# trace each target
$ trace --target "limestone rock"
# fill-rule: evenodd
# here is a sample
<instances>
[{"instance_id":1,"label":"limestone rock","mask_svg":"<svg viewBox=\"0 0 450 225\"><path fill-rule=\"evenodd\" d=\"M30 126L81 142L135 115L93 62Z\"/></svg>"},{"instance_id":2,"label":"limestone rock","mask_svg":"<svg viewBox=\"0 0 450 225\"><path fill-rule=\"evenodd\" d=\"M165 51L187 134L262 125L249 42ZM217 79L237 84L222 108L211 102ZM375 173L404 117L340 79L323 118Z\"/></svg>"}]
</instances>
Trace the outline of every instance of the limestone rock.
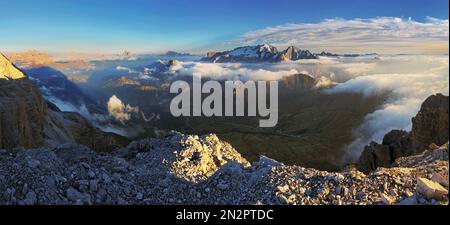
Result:
<instances>
[{"instance_id":1,"label":"limestone rock","mask_svg":"<svg viewBox=\"0 0 450 225\"><path fill-rule=\"evenodd\" d=\"M388 167L392 164L392 160L390 152L389 146L383 145L378 144L374 142L371 143L371 144L365 147L357 165L358 169L364 172L368 172L374 170L379 167Z\"/></svg>"},{"instance_id":2,"label":"limestone rock","mask_svg":"<svg viewBox=\"0 0 450 225\"><path fill-rule=\"evenodd\" d=\"M434 173L431 178L431 180L440 184L448 188L449 186L449 171L442 171L440 172Z\"/></svg>"},{"instance_id":3,"label":"limestone rock","mask_svg":"<svg viewBox=\"0 0 450 225\"><path fill-rule=\"evenodd\" d=\"M439 200L443 199L443 195L448 195L448 190L447 190L439 184L425 178L418 178L417 183L417 192L425 196L426 198L431 199L435 199Z\"/></svg>"},{"instance_id":4,"label":"limestone rock","mask_svg":"<svg viewBox=\"0 0 450 225\"><path fill-rule=\"evenodd\" d=\"M150 139L134 142L125 148L107 153L99 153L81 145L65 144L52 149L44 148L0 151L0 204L43 204L47 205L74 204L186 204L194 205L217 204L291 204L308 205L327 204L346 205L371 204L448 204L448 196L443 195L438 199L427 199L421 194L412 194L418 186L422 187L424 182L417 184L417 177L432 177L432 174L448 171L448 145L443 145L435 150L428 150L419 155L397 159L397 167L387 168L380 168L375 172L366 175L356 170L334 173L296 166L287 166L265 157L251 165L233 148L213 135L197 136L172 132L163 139ZM434 195L446 189L436 188L437 183L419 189L422 193ZM446 152L447 156L443 154L433 154L437 151ZM382 186L384 193L378 192Z\"/></svg>"},{"instance_id":5,"label":"limestone rock","mask_svg":"<svg viewBox=\"0 0 450 225\"><path fill-rule=\"evenodd\" d=\"M306 91L312 89L315 85L316 80L312 77L308 75L304 74L295 74L293 75L285 76L279 81L280 85L280 90L287 91Z\"/></svg>"},{"instance_id":6,"label":"limestone rock","mask_svg":"<svg viewBox=\"0 0 450 225\"><path fill-rule=\"evenodd\" d=\"M0 79L5 79L9 80L22 79L27 77L16 67L2 54L0 52Z\"/></svg>"},{"instance_id":7,"label":"limestone rock","mask_svg":"<svg viewBox=\"0 0 450 225\"><path fill-rule=\"evenodd\" d=\"M388 205L392 205L394 202L394 201L391 197L386 194L382 193L381 195L381 199L383 203L384 204Z\"/></svg>"},{"instance_id":8,"label":"limestone rock","mask_svg":"<svg viewBox=\"0 0 450 225\"><path fill-rule=\"evenodd\" d=\"M412 132L411 132L413 144L417 152L421 152L426 149L429 144L434 143L438 145L441 145L449 141L449 97L441 94L437 94L431 96L426 99L422 105L420 110L416 116L412 120Z\"/></svg>"}]
</instances>

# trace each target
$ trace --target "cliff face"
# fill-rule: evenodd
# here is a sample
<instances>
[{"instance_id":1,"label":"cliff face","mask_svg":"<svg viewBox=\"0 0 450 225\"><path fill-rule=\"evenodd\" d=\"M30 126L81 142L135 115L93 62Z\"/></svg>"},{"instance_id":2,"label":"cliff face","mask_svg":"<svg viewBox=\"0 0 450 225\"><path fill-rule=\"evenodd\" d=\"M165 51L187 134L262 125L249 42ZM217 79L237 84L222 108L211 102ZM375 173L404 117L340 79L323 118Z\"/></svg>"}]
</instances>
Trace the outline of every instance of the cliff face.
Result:
<instances>
[{"instance_id":1,"label":"cliff face","mask_svg":"<svg viewBox=\"0 0 450 225\"><path fill-rule=\"evenodd\" d=\"M449 140L449 96L445 96L441 94L431 96L426 99L422 105L420 110L416 116L412 120L412 130L411 134L412 138L412 142L415 149L420 152L427 148L430 143L434 143L438 145L441 145L445 143Z\"/></svg>"},{"instance_id":2,"label":"cliff face","mask_svg":"<svg viewBox=\"0 0 450 225\"><path fill-rule=\"evenodd\" d=\"M301 50L298 48L294 46L289 46L288 48L280 53L278 57L278 60L283 61L289 60L291 61L295 61L301 59L317 59L317 57L309 51L307 50Z\"/></svg>"},{"instance_id":3,"label":"cliff face","mask_svg":"<svg viewBox=\"0 0 450 225\"><path fill-rule=\"evenodd\" d=\"M305 91L310 90L315 87L316 81L313 77L303 74L295 74L293 75L286 76L279 80L280 86L280 90L283 91Z\"/></svg>"},{"instance_id":4,"label":"cliff face","mask_svg":"<svg viewBox=\"0 0 450 225\"><path fill-rule=\"evenodd\" d=\"M365 172L369 172L378 168L379 167L390 167L395 160L400 157L413 155L415 152L414 148L412 147L411 136L409 132L398 130L393 130L386 134L381 144L373 142L366 146L365 146L363 151L359 159L357 167L361 171Z\"/></svg>"},{"instance_id":5,"label":"cliff face","mask_svg":"<svg viewBox=\"0 0 450 225\"><path fill-rule=\"evenodd\" d=\"M0 53L0 148L12 148L17 146L21 146L29 148L40 146L43 144L42 131L44 124L44 119L46 115L46 104L39 91L23 73L12 64Z\"/></svg>"},{"instance_id":6,"label":"cliff face","mask_svg":"<svg viewBox=\"0 0 450 225\"><path fill-rule=\"evenodd\" d=\"M429 96L423 103L419 112L412 120L412 131L408 133L404 131L394 130L385 135L382 144L380 144L373 142L369 145L365 147L358 163L358 169L362 171L367 172L377 169L379 167L389 167L398 158L405 156L409 156L422 152L429 147L430 144L441 145L449 141L449 97L441 94Z\"/></svg>"},{"instance_id":7,"label":"cliff face","mask_svg":"<svg viewBox=\"0 0 450 225\"><path fill-rule=\"evenodd\" d=\"M47 110L45 101L40 94L39 90L26 78L21 78L16 80L4 80L0 79L0 148L11 148L19 146L30 148L44 145L43 144L43 132L44 122Z\"/></svg>"},{"instance_id":8,"label":"cliff face","mask_svg":"<svg viewBox=\"0 0 450 225\"><path fill-rule=\"evenodd\" d=\"M2 55L0 55L0 148L13 148L17 147L32 148L43 146L53 146L58 144L70 142L75 143L80 143L97 150L104 151L110 150L127 144L126 139L114 134L102 132L80 115L75 113L62 112L53 105L49 107L38 88L28 79L26 75L19 70Z\"/></svg>"}]
</instances>

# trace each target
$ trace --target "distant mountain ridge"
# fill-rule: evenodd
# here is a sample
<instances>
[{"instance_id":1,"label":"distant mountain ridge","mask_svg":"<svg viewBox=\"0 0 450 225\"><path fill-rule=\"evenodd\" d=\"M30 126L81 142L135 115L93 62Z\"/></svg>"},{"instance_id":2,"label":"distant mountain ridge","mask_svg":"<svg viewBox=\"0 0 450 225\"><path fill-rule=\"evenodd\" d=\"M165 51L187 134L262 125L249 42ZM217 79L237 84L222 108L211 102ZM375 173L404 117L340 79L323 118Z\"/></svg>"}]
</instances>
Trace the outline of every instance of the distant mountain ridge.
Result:
<instances>
[{"instance_id":1,"label":"distant mountain ridge","mask_svg":"<svg viewBox=\"0 0 450 225\"><path fill-rule=\"evenodd\" d=\"M187 53L182 53L174 51L167 51L164 55L164 56L173 57L188 56L194 56L193 54Z\"/></svg>"},{"instance_id":2,"label":"distant mountain ridge","mask_svg":"<svg viewBox=\"0 0 450 225\"><path fill-rule=\"evenodd\" d=\"M352 57L369 56L375 56L378 54L376 53L357 54L339 54L328 52L323 51L320 53L314 55L318 56L333 57Z\"/></svg>"},{"instance_id":3,"label":"distant mountain ridge","mask_svg":"<svg viewBox=\"0 0 450 225\"><path fill-rule=\"evenodd\" d=\"M220 52L207 52L201 61L216 63L239 62L253 63L264 62L271 62L294 61L305 59L317 59L320 57L349 57L372 56L376 56L376 53L358 54L339 54L323 51L320 53L313 53L308 50L301 49L295 46L288 46L285 50L281 51L274 46L267 44L262 44L263 45L237 47L231 50L224 51Z\"/></svg>"},{"instance_id":4,"label":"distant mountain ridge","mask_svg":"<svg viewBox=\"0 0 450 225\"><path fill-rule=\"evenodd\" d=\"M293 61L303 59L317 59L318 57L313 54L308 50L302 50L294 46L289 46L285 51L280 51L275 47L271 45L267 44L263 44L263 45L239 47L229 51L219 52L208 52L201 60L215 63L226 62L279 62L289 60Z\"/></svg>"}]
</instances>

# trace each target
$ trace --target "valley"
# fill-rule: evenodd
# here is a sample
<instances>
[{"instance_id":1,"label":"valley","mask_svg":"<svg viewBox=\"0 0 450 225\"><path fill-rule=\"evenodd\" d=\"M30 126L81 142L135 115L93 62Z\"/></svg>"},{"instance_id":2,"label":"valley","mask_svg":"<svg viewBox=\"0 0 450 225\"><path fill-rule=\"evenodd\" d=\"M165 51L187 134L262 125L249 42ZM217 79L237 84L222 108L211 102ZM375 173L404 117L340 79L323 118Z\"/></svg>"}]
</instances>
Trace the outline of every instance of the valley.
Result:
<instances>
[{"instance_id":1,"label":"valley","mask_svg":"<svg viewBox=\"0 0 450 225\"><path fill-rule=\"evenodd\" d=\"M354 161L349 161L347 157L349 147L359 135L357 132L367 119L367 116L383 108L391 95L389 91L367 96L363 93L353 92L331 93L335 86L348 80L349 73L342 70L333 63L328 65L329 60L342 61L342 65L352 65L373 67L374 63L381 63L378 55L354 55L346 57L330 54L321 53L310 59L302 59L300 64L284 63L277 62L268 64L247 60L252 62L241 65L197 62L198 56L183 54L170 53L159 56L142 56L132 60L123 60L117 59L109 60L91 61L92 67L84 72L89 78L86 82L77 84L67 79L63 73L51 67L53 63L44 67L22 62L25 66L24 70L40 88L46 98L64 110L79 112L97 126L106 131L115 132L132 140L137 140L147 137L162 137L171 130L189 134L205 134L214 133L237 148L247 159L256 160L262 154L289 165L302 165L323 170L338 171ZM223 82L224 79L275 79L279 80L279 95L278 124L271 128L260 128L257 122L262 118L254 117L173 117L169 110L170 101L175 95L169 93L170 83L179 80L192 84L191 74L196 71L200 72L211 67L215 69L202 80L204 81L211 79ZM115 96L126 105L136 107L138 111L129 113L127 121L117 121L108 114L107 104L111 96ZM260 46L240 51L247 56L254 57L262 54L265 49L278 52L275 48ZM292 47L285 50L291 54L301 55L299 49ZM257 71L264 71L266 75L253 78L248 75L262 73ZM60 89L62 83L69 88ZM361 63L356 65L355 61L360 59ZM302 69L305 74L297 73ZM258 51L253 55L252 50Z\"/></svg>"}]
</instances>

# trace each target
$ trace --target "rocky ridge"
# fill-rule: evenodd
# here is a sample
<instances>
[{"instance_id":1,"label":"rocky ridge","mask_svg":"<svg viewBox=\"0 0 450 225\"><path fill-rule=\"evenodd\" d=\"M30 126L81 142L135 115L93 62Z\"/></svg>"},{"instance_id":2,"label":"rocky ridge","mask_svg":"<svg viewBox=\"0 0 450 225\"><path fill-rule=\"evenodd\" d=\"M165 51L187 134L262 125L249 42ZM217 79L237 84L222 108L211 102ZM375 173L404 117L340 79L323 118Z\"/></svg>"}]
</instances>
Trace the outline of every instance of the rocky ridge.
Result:
<instances>
[{"instance_id":1,"label":"rocky ridge","mask_svg":"<svg viewBox=\"0 0 450 225\"><path fill-rule=\"evenodd\" d=\"M0 53L0 79L5 79L9 80L25 78L24 74L7 59L4 55Z\"/></svg>"},{"instance_id":2,"label":"rocky ridge","mask_svg":"<svg viewBox=\"0 0 450 225\"><path fill-rule=\"evenodd\" d=\"M258 161L251 164L246 160L229 144L218 139L216 135L195 136L172 132L163 139L148 139L131 143L128 147L119 149L111 153L98 153L80 145L66 144L53 148L0 150L0 204L301 204L305 205L326 204L344 205L351 204L448 204L448 143L436 148L427 150L420 155L398 159L392 168L380 168L366 175L356 170L350 169L340 173L333 173L297 166L287 166L263 156Z\"/></svg>"}]
</instances>

